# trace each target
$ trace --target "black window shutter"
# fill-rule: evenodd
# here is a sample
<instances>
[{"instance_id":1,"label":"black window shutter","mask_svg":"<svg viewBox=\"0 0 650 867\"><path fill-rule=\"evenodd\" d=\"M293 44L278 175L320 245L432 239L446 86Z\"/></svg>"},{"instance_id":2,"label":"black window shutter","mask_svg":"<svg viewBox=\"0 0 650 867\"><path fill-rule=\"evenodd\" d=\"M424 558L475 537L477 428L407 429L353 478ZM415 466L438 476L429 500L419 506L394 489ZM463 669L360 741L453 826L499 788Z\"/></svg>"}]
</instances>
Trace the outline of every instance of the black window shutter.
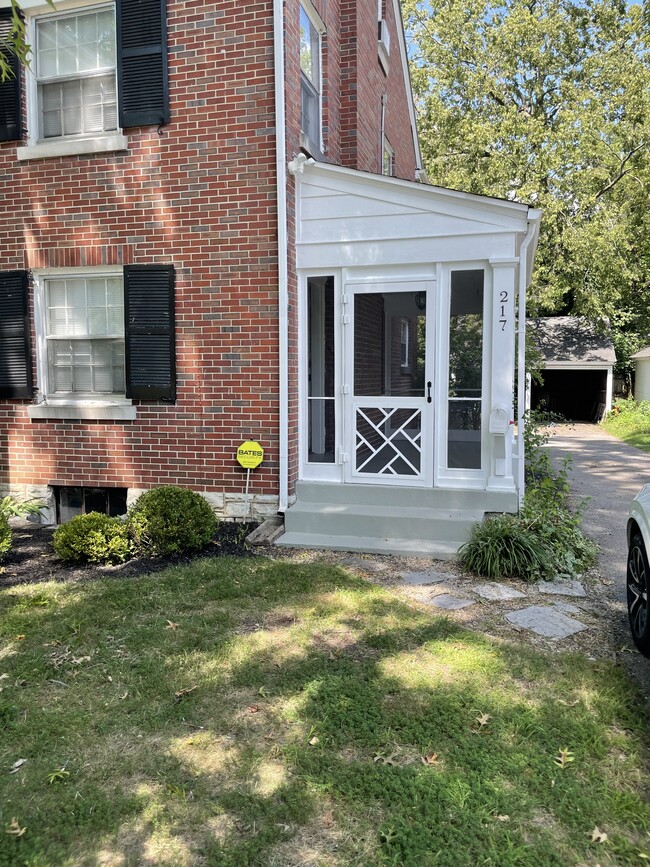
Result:
<instances>
[{"instance_id":1,"label":"black window shutter","mask_svg":"<svg viewBox=\"0 0 650 867\"><path fill-rule=\"evenodd\" d=\"M20 140L22 136L21 83L21 71L19 59L14 53L7 49L3 50L3 44L9 35L12 23L12 8L2 8L0 12L0 48L11 70L11 76L4 81L0 83L0 141L13 141Z\"/></svg>"},{"instance_id":2,"label":"black window shutter","mask_svg":"<svg viewBox=\"0 0 650 867\"><path fill-rule=\"evenodd\" d=\"M126 396L133 399L174 401L176 396L175 344L174 295L175 275L173 265L131 265L124 267L125 317Z\"/></svg>"},{"instance_id":3,"label":"black window shutter","mask_svg":"<svg viewBox=\"0 0 650 867\"><path fill-rule=\"evenodd\" d=\"M118 82L120 124L122 128L168 123L170 118L168 84L166 0L116 0L117 28Z\"/></svg>"},{"instance_id":4,"label":"black window shutter","mask_svg":"<svg viewBox=\"0 0 650 867\"><path fill-rule=\"evenodd\" d=\"M29 314L28 309L28 273L24 271L0 272L0 398L29 398L33 396Z\"/></svg>"}]
</instances>

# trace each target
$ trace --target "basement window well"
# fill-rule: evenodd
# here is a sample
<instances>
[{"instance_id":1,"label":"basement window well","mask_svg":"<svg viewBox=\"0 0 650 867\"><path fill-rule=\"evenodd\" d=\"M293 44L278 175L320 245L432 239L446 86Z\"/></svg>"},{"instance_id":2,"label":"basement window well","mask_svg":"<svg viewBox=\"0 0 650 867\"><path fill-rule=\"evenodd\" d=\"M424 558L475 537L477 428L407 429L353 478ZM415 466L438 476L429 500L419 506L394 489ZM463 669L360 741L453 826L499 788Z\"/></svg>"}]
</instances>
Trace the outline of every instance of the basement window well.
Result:
<instances>
[{"instance_id":1,"label":"basement window well","mask_svg":"<svg viewBox=\"0 0 650 867\"><path fill-rule=\"evenodd\" d=\"M96 512L114 517L126 514L127 508L127 488L109 488L70 486L53 486L56 508L56 523L61 525L77 515Z\"/></svg>"}]
</instances>

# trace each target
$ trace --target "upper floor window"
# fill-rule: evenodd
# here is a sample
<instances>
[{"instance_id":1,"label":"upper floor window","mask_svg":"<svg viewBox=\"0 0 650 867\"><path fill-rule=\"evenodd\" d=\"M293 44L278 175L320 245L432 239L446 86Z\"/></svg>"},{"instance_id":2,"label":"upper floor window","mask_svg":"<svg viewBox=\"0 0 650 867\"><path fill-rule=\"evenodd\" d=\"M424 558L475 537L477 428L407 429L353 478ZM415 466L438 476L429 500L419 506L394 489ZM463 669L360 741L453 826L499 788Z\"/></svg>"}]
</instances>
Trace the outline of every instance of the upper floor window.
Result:
<instances>
[{"instance_id":1,"label":"upper floor window","mask_svg":"<svg viewBox=\"0 0 650 867\"><path fill-rule=\"evenodd\" d=\"M322 23L312 10L308 11L305 5L300 4L300 56L301 78L301 129L309 145L318 151L322 150L321 121L321 102L322 84L321 61L321 36L324 31Z\"/></svg>"},{"instance_id":2,"label":"upper floor window","mask_svg":"<svg viewBox=\"0 0 650 867\"><path fill-rule=\"evenodd\" d=\"M48 16L36 19L36 72L38 140L94 135L117 130L116 41L115 10L110 6L83 10L70 14Z\"/></svg>"}]
</instances>

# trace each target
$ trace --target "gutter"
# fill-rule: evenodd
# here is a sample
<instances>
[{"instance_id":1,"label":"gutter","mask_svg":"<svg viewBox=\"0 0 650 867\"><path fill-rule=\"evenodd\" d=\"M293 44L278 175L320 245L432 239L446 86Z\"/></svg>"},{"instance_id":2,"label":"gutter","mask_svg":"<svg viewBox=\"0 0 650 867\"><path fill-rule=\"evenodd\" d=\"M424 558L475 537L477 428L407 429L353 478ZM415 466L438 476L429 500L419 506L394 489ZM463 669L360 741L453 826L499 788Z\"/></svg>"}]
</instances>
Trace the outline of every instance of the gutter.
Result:
<instances>
[{"instance_id":1,"label":"gutter","mask_svg":"<svg viewBox=\"0 0 650 867\"><path fill-rule=\"evenodd\" d=\"M274 22L274 71L277 211L278 257L278 325L279 347L278 369L279 381L279 500L278 512L284 513L288 507L288 475L289 469L288 436L289 391L288 382L288 259L286 145L285 134L286 124L284 71L285 67L284 52L284 25L283 0L274 0L273 8Z\"/></svg>"},{"instance_id":2,"label":"gutter","mask_svg":"<svg viewBox=\"0 0 650 867\"><path fill-rule=\"evenodd\" d=\"M525 353L526 307L526 294L532 275L533 263L539 235L540 222L542 213L539 209L528 209L528 229L520 250L520 256L517 327L516 331L518 344L517 422L517 454L518 458L517 475L518 508L522 508L525 490L525 458L524 439L526 384Z\"/></svg>"}]
</instances>

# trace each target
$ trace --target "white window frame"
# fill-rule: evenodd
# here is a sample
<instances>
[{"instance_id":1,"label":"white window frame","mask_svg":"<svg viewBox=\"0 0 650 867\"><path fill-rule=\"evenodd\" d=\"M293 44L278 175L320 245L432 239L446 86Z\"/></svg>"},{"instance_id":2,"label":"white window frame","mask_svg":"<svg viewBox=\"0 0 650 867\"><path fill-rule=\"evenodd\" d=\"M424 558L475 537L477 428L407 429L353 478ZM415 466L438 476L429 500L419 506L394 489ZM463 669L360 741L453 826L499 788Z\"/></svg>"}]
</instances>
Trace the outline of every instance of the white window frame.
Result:
<instances>
[{"instance_id":1,"label":"white window frame","mask_svg":"<svg viewBox=\"0 0 650 867\"><path fill-rule=\"evenodd\" d=\"M318 35L318 65L319 75L318 88L311 82L317 91L318 95L319 129L318 140L314 141L310 139L301 131L301 138L304 138L305 145L315 145L320 149L321 153L325 153L325 148L323 132L323 56L322 41L326 31L325 25L312 3L308 0L300 0L299 6L306 14ZM300 67L301 95L302 100L302 77L304 73Z\"/></svg>"},{"instance_id":2,"label":"white window frame","mask_svg":"<svg viewBox=\"0 0 650 867\"><path fill-rule=\"evenodd\" d=\"M104 277L118 277L123 280L123 268L119 266L93 266L82 268L45 268L33 272L34 311L35 323L37 391L37 404L29 407L28 412L30 418L84 419L130 420L136 418L136 410L131 400L122 395L108 396L74 396L56 397L48 393L49 370L48 365L46 280L54 278L58 279Z\"/></svg>"},{"instance_id":3,"label":"white window frame","mask_svg":"<svg viewBox=\"0 0 650 867\"><path fill-rule=\"evenodd\" d=\"M38 94L38 81L34 70L37 62L36 56L32 54L32 66L25 71L28 138L27 146L17 148L17 159L21 161L51 157L122 151L128 150L128 140L119 125L115 131L96 134L47 139L40 139L40 118ZM39 4L31 7L27 2L23 6L26 17L26 28L29 45L36 46L36 27L38 19L64 17L69 14L115 7L113 2L90 3L86 0L63 0L57 3L56 12L48 5ZM117 110L119 119L119 92Z\"/></svg>"},{"instance_id":4,"label":"white window frame","mask_svg":"<svg viewBox=\"0 0 650 867\"><path fill-rule=\"evenodd\" d=\"M395 151L384 133L383 139L382 152L382 175L389 177L394 177L394 171ZM390 172L386 172L386 159L388 155Z\"/></svg>"}]
</instances>

